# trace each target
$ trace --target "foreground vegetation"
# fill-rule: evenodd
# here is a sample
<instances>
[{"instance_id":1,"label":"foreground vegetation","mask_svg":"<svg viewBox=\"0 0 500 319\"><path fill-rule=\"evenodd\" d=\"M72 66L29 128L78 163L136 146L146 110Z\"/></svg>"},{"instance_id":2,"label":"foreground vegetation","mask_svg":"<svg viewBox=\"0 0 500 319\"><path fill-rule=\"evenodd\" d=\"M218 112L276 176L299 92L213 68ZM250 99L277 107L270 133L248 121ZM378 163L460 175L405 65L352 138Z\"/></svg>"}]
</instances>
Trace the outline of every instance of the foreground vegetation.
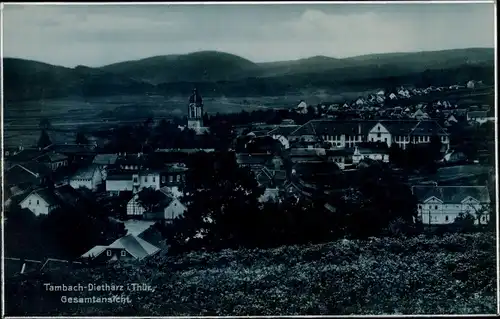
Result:
<instances>
[{"instance_id":1,"label":"foreground vegetation","mask_svg":"<svg viewBox=\"0 0 500 319\"><path fill-rule=\"evenodd\" d=\"M224 250L218 253L196 252L172 257L162 253L143 261L106 266L101 268L54 272L13 278L6 283L7 315L152 315L277 315L310 314L473 314L495 313L496 309L495 243L493 233L447 234L442 237L384 238L371 238L367 240L341 240L325 244L284 247L266 250L256 249ZM46 292L43 283L74 285L80 283L110 284L145 283L157 288L154 292L123 292L133 302L126 304L63 304L60 295L84 297L89 296L111 296L117 292Z\"/></svg>"}]
</instances>

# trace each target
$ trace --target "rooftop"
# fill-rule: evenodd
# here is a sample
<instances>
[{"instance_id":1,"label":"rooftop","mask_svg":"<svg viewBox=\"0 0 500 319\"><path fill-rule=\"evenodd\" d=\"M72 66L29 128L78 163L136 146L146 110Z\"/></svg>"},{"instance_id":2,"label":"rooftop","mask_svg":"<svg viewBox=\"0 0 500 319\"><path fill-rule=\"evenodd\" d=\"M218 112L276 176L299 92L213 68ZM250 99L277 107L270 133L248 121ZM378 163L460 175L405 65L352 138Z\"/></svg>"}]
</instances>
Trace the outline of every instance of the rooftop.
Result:
<instances>
[{"instance_id":1,"label":"rooftop","mask_svg":"<svg viewBox=\"0 0 500 319\"><path fill-rule=\"evenodd\" d=\"M107 247L112 248L124 249L128 252L134 257L138 259L143 259L143 258L158 252L161 249L147 242L139 237L131 235L127 235L118 239Z\"/></svg>"},{"instance_id":2,"label":"rooftop","mask_svg":"<svg viewBox=\"0 0 500 319\"><path fill-rule=\"evenodd\" d=\"M482 203L489 203L490 199L488 189L486 186L415 186L411 189L420 202L423 202L430 198L434 196L445 203L460 203L468 197L472 197Z\"/></svg>"},{"instance_id":3,"label":"rooftop","mask_svg":"<svg viewBox=\"0 0 500 319\"><path fill-rule=\"evenodd\" d=\"M117 154L98 154L94 157L93 164L102 165L111 165L115 164L116 160L117 160L118 156Z\"/></svg>"},{"instance_id":4,"label":"rooftop","mask_svg":"<svg viewBox=\"0 0 500 319\"><path fill-rule=\"evenodd\" d=\"M90 165L90 166L82 168L81 168L70 178L73 180L92 180L96 171L98 168L94 165Z\"/></svg>"}]
</instances>

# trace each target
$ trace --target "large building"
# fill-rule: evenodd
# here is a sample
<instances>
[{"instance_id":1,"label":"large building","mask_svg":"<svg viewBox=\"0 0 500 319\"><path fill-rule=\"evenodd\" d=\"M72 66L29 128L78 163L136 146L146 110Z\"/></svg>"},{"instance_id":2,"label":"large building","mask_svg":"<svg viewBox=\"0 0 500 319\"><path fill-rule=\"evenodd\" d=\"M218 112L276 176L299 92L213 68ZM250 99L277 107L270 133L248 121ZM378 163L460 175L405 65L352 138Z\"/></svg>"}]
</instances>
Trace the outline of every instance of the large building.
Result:
<instances>
[{"instance_id":1,"label":"large building","mask_svg":"<svg viewBox=\"0 0 500 319\"><path fill-rule=\"evenodd\" d=\"M405 150L409 143L415 144L430 143L432 135L439 137L445 151L449 149L449 136L439 124L432 120L382 120L378 121L366 120L350 120L346 121L334 120L311 120L291 133L289 139L291 144L297 142L308 147L312 147L326 142L334 148L353 148L359 144L365 142L385 142L389 148L393 142Z\"/></svg>"},{"instance_id":2,"label":"large building","mask_svg":"<svg viewBox=\"0 0 500 319\"><path fill-rule=\"evenodd\" d=\"M487 186L413 186L412 191L418 201L418 214L423 224L452 224L460 214L471 214L475 219L475 223L485 224L489 222L490 216L487 208L490 203L490 198Z\"/></svg>"}]
</instances>

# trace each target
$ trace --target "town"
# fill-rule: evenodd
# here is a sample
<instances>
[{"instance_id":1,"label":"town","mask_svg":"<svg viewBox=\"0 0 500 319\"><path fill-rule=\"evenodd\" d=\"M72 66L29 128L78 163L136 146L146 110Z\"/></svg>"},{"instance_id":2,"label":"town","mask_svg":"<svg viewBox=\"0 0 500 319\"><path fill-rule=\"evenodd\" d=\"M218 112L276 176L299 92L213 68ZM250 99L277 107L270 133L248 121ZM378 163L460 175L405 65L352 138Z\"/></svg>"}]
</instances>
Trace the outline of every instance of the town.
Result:
<instances>
[{"instance_id":1,"label":"town","mask_svg":"<svg viewBox=\"0 0 500 319\"><path fill-rule=\"evenodd\" d=\"M432 94L454 91L469 94L490 88L472 80L462 85L453 84L448 87L396 88L392 92L381 90L374 94L341 104L308 105L303 100L294 108L208 116L204 110L202 93L195 90L186 102L187 116L183 126L164 119L160 121L151 118L135 126L110 129L107 142L103 145L91 141L82 132L77 132L74 144L53 144L49 136L50 120L41 120L38 146L5 148L5 196L6 258L16 264L13 273L41 270L41 265L73 262L96 265L113 261L143 260L175 245L169 240L181 225L185 213L203 215L205 222L219 216L209 199L193 196L196 187L210 184L197 180L204 175L210 179L224 157L224 169L231 171L232 164L248 173L256 183L257 205L249 204L246 209L265 210L266 205L289 203L309 205L303 214L313 216L312 210L321 210L333 216L348 214L345 205L355 197L373 204L368 210L389 209L386 217L380 212L372 229L360 229L364 216L358 212L358 229L347 232L331 227L327 232L340 236L361 235L372 236L387 228L397 232L407 229L397 223L415 228L457 230L450 226L470 224L474 227L487 227L494 222L494 109L489 105L458 106L446 99L432 98ZM55 216L47 225L71 229L73 233L56 232L51 252L30 244L26 216L31 214L39 218ZM76 231L74 226L60 223L78 223L77 212L84 215L83 222L98 224L99 235L84 241L72 237L92 229ZM200 225L195 234L177 246L184 250L189 239L199 239L198 249L204 247L203 238L207 232ZM362 191L364 182L391 194L385 196ZM227 237L223 244L211 248L233 247ZM368 181L367 174L375 174L376 181ZM219 210L223 209L224 198L219 198ZM262 213L248 211L255 219ZM249 182L231 181L245 187ZM347 194L357 190L360 194ZM285 244L278 239L275 244Z\"/></svg>"}]
</instances>

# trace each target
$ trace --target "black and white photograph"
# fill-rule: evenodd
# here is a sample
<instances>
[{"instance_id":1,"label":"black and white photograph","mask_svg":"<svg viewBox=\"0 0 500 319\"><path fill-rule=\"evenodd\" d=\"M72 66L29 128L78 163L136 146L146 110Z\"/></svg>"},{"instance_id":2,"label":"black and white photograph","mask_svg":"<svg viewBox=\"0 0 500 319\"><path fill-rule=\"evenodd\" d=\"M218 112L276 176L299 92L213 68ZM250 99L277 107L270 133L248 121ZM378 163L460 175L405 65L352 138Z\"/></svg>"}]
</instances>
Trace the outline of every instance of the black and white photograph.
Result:
<instances>
[{"instance_id":1,"label":"black and white photograph","mask_svg":"<svg viewBox=\"0 0 500 319\"><path fill-rule=\"evenodd\" d=\"M498 259L496 1L432 1L258 2L60 3L1 3L2 197L2 317L220 317L498 315L499 274Z\"/></svg>"}]
</instances>

